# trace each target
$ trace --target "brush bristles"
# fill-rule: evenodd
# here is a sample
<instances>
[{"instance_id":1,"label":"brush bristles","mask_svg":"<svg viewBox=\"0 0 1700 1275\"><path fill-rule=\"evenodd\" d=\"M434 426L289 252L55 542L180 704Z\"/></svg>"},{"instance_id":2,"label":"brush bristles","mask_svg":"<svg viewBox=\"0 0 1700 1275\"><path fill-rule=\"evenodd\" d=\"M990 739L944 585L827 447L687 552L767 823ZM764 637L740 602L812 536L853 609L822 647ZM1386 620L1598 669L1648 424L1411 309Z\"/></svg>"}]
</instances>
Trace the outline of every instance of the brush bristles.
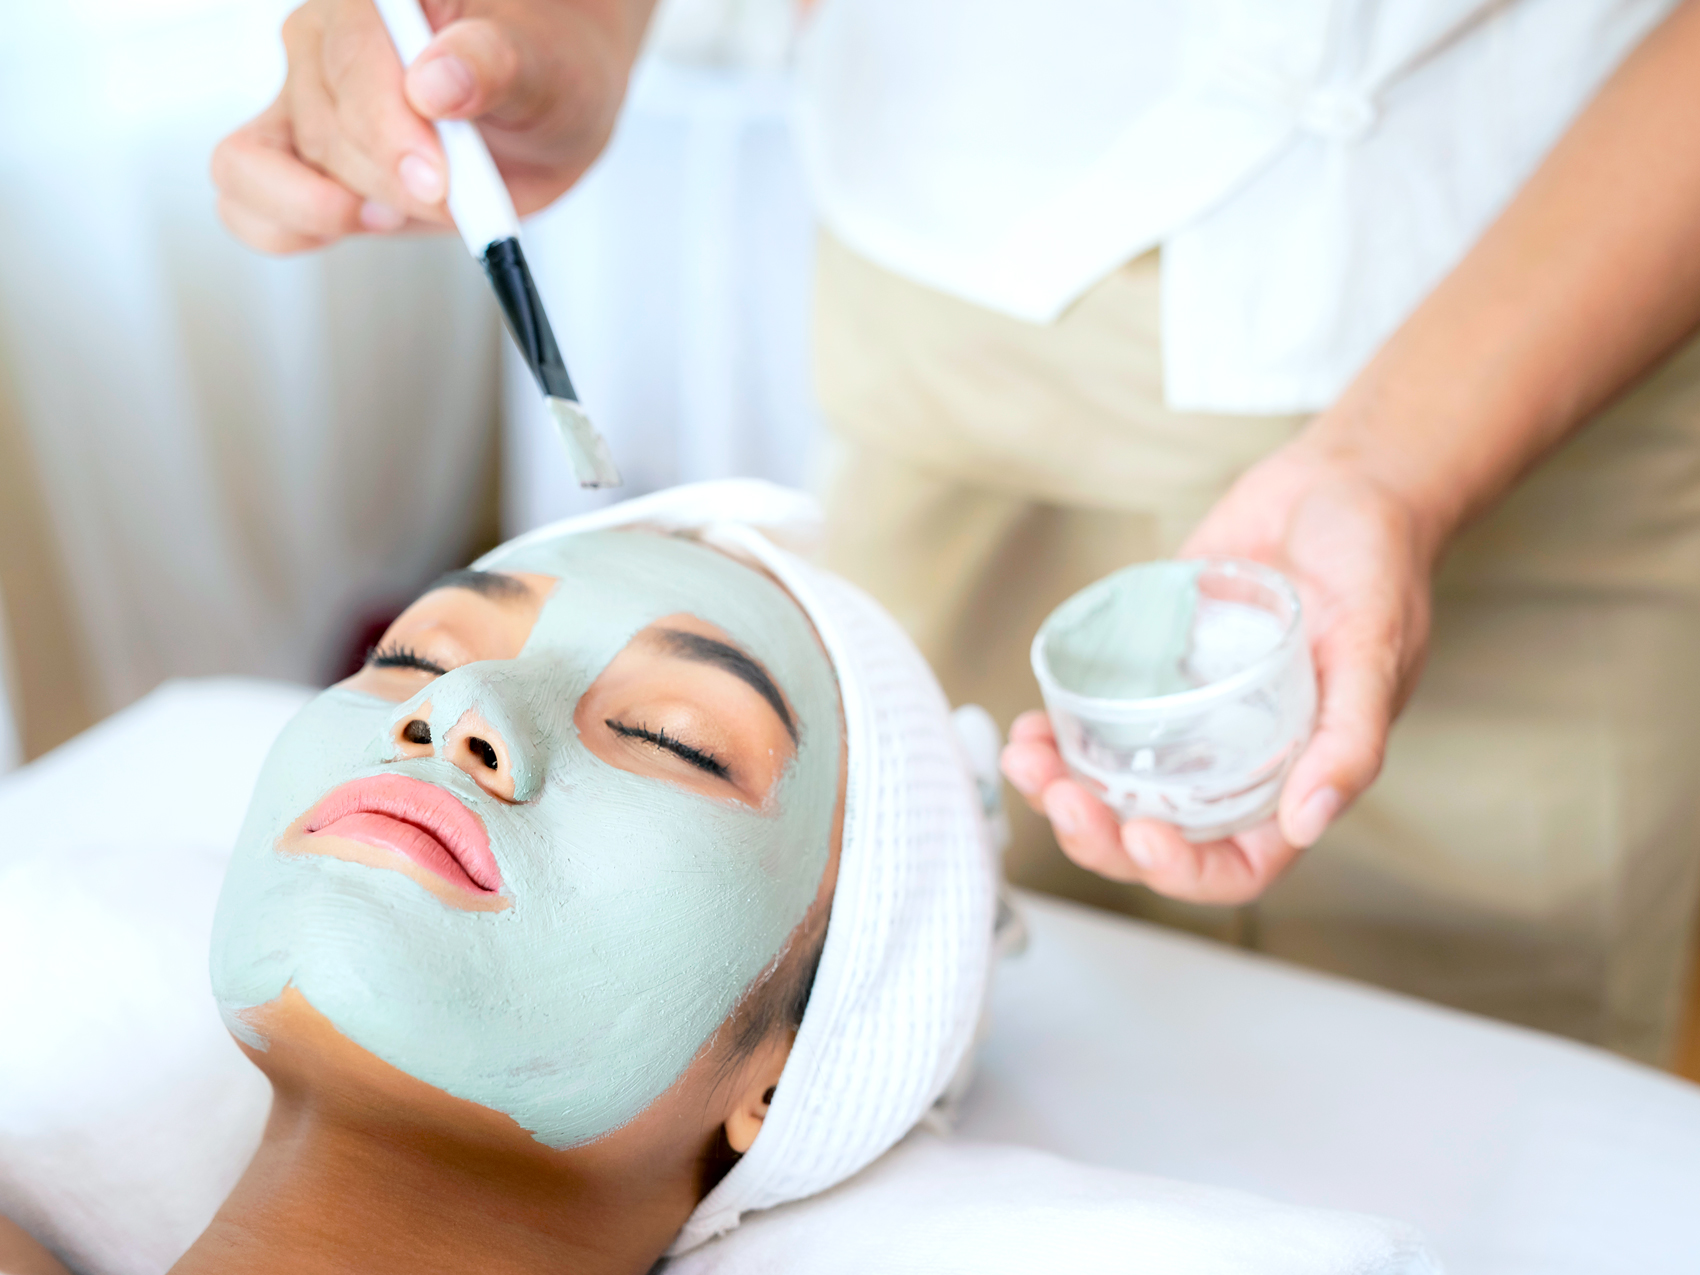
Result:
<instances>
[{"instance_id":1,"label":"brush bristles","mask_svg":"<svg viewBox=\"0 0 1700 1275\"><path fill-rule=\"evenodd\" d=\"M606 443L578 402L548 395L545 401L554 418L570 457L580 486L586 488L619 487L623 482Z\"/></svg>"}]
</instances>

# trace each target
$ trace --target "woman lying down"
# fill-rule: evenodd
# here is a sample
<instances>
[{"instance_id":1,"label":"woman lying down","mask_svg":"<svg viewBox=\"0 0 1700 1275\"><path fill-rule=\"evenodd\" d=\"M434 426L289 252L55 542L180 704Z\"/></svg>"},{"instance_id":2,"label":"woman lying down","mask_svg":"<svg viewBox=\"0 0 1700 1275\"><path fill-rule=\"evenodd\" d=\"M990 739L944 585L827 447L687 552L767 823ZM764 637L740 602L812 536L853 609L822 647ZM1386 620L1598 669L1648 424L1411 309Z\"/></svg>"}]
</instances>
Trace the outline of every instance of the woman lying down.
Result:
<instances>
[{"instance_id":1,"label":"woman lying down","mask_svg":"<svg viewBox=\"0 0 1700 1275\"><path fill-rule=\"evenodd\" d=\"M269 1121L245 1172L192 1246L225 1187L158 1195L144 1212L102 1175L102 1157L188 1168L178 1103L115 1129L77 1119L75 1090L36 1085L60 1115L29 1115L30 1091L0 1093L0 1197L69 1252L86 1232L85 1269L146 1275L182 1253L177 1272L647 1272L669 1251L680 1274L784 1272L1121 1270L1167 1275L1435 1275L1409 1228L1068 1162L1030 1150L907 1135L954 1085L977 1025L991 960L994 876L979 799L937 684L890 618L859 594L725 518L804 523L806 500L749 482L677 489L519 539L429 590L391 628L361 673L313 699L281 733L263 767L213 917L211 975L224 1023L272 1086ZM69 951L113 927L146 946L147 920L77 893L57 912L58 878L47 872L13 910ZM69 1061L88 1036L57 1016L0 979L0 1027ZM0 1272L64 1270L0 1218ZM161 1079L190 1056L143 1045L129 1063ZM208 1111L253 1110L216 1083ZM71 979L60 995L100 998L107 985ZM257 1131L229 1129L237 1158ZM146 1085L125 1092L127 1107L150 1102ZM228 1054L196 1075L227 1077Z\"/></svg>"},{"instance_id":2,"label":"woman lying down","mask_svg":"<svg viewBox=\"0 0 1700 1275\"><path fill-rule=\"evenodd\" d=\"M862 1169L915 1125L947 1086L974 1035L988 964L994 886L979 808L936 684L893 622L864 598L739 526L695 537L650 528L572 530L517 540L431 589L398 618L361 672L310 702L269 755L228 870L214 925L211 980L228 1027L275 1090L269 1125L249 1169L175 1271L645 1272L662 1256L734 1226L742 1212L814 1193Z\"/></svg>"}]
</instances>

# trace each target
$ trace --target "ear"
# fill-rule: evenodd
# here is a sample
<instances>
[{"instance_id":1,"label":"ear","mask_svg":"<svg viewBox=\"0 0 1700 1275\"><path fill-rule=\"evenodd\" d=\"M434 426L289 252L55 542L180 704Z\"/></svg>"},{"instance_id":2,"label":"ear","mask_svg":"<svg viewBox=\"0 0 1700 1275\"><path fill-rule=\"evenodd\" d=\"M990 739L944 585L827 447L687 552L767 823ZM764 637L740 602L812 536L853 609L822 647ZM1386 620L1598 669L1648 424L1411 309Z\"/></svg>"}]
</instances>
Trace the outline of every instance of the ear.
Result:
<instances>
[{"instance_id":1,"label":"ear","mask_svg":"<svg viewBox=\"0 0 1700 1275\"><path fill-rule=\"evenodd\" d=\"M784 1032L773 1036L759 1045L738 1070L732 1106L724 1126L727 1143L735 1153L741 1155L748 1151L761 1129L794 1040L794 1033Z\"/></svg>"}]
</instances>

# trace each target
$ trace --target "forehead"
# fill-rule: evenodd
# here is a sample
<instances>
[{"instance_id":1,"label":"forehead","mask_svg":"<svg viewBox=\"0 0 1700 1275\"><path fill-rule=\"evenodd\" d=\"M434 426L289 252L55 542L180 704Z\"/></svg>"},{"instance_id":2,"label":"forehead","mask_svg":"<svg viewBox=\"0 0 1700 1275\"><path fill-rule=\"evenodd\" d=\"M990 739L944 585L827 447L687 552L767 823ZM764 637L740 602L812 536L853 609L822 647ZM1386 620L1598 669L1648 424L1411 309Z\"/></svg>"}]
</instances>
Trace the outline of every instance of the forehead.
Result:
<instances>
[{"instance_id":1,"label":"forehead","mask_svg":"<svg viewBox=\"0 0 1700 1275\"><path fill-rule=\"evenodd\" d=\"M826 665L825 656L806 617L786 591L762 573L704 545L676 537L639 531L603 531L564 536L495 553L483 564L487 570L537 573L557 579L526 645L528 652L600 638L623 644L644 627L665 616L686 612L717 625L759 660L792 666L798 663Z\"/></svg>"}]
</instances>

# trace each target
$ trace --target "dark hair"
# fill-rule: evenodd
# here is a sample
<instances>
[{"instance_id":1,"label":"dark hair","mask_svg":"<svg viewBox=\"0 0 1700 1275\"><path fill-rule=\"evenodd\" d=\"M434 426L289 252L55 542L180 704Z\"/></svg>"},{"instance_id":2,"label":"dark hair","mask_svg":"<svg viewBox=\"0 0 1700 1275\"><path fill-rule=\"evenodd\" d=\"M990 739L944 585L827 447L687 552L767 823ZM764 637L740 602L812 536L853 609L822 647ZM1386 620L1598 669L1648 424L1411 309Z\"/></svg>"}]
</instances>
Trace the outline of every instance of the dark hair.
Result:
<instances>
[{"instance_id":1,"label":"dark hair","mask_svg":"<svg viewBox=\"0 0 1700 1275\"><path fill-rule=\"evenodd\" d=\"M766 972L755 980L734 1009L730 1023L731 1046L719 1068L723 1079L776 1032L799 1030L813 989L824 946L828 908L813 907L788 945ZM698 1199L706 1195L742 1157L730 1147L723 1125L716 1131L699 1164Z\"/></svg>"},{"instance_id":2,"label":"dark hair","mask_svg":"<svg viewBox=\"0 0 1700 1275\"><path fill-rule=\"evenodd\" d=\"M777 1031L794 1031L800 1029L818 970L826 935L826 907L811 910L770 970L759 977L733 1011L731 1050L727 1066L732 1066L746 1058Z\"/></svg>"}]
</instances>

